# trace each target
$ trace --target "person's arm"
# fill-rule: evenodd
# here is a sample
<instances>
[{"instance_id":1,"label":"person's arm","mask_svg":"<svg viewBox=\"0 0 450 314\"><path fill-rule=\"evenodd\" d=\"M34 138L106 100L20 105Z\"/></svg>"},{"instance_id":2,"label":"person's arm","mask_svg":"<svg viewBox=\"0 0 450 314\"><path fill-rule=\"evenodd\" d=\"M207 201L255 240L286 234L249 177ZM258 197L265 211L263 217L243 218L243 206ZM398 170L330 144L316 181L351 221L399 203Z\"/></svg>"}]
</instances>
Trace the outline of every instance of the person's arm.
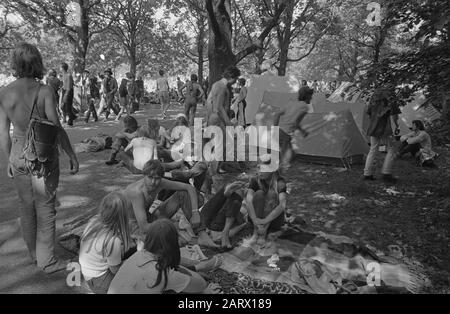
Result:
<instances>
[{"instance_id":1,"label":"person's arm","mask_svg":"<svg viewBox=\"0 0 450 314\"><path fill-rule=\"evenodd\" d=\"M253 204L253 199L255 192L253 189L249 188L247 191L247 192L245 200L245 204L247 208L249 216L250 219L255 223L257 220L256 213Z\"/></svg>"},{"instance_id":2,"label":"person's arm","mask_svg":"<svg viewBox=\"0 0 450 314\"><path fill-rule=\"evenodd\" d=\"M153 160L157 160L159 159L158 156L158 145L156 141L154 141L153 150Z\"/></svg>"},{"instance_id":3,"label":"person's arm","mask_svg":"<svg viewBox=\"0 0 450 314\"><path fill-rule=\"evenodd\" d=\"M179 266L178 270L178 274L184 275L185 276L189 276L189 281L186 287L181 291L179 292L182 292L190 294L198 294L203 292L208 286L207 282L197 273L189 270L183 266Z\"/></svg>"},{"instance_id":4,"label":"person's arm","mask_svg":"<svg viewBox=\"0 0 450 314\"><path fill-rule=\"evenodd\" d=\"M11 149L12 144L10 136L10 128L11 122L6 113L4 109L2 104L0 102L0 146L5 155L7 161L8 160L9 160ZM9 164L8 165L7 171L8 177L12 178L13 174L12 175L12 170Z\"/></svg>"},{"instance_id":5,"label":"person's arm","mask_svg":"<svg viewBox=\"0 0 450 314\"><path fill-rule=\"evenodd\" d=\"M200 94L198 98L199 99L204 99L205 95L205 92L199 83L198 87L199 87Z\"/></svg>"},{"instance_id":6,"label":"person's arm","mask_svg":"<svg viewBox=\"0 0 450 314\"><path fill-rule=\"evenodd\" d=\"M400 141L402 142L406 141L410 138L411 138L415 136L415 133L413 132L406 134L402 136L401 135Z\"/></svg>"},{"instance_id":7,"label":"person's arm","mask_svg":"<svg viewBox=\"0 0 450 314\"><path fill-rule=\"evenodd\" d=\"M196 190L192 185L170 180L162 179L161 184L161 190L178 191L185 191L188 193L191 204L192 214L191 223L194 227L200 223L200 218L198 208L198 198Z\"/></svg>"},{"instance_id":8,"label":"person's arm","mask_svg":"<svg viewBox=\"0 0 450 314\"><path fill-rule=\"evenodd\" d=\"M134 138L128 145L125 149L124 151L127 152L133 148L135 140L134 142Z\"/></svg>"},{"instance_id":9,"label":"person's arm","mask_svg":"<svg viewBox=\"0 0 450 314\"><path fill-rule=\"evenodd\" d=\"M147 213L148 208L145 208L145 202L142 193L133 192L132 195L129 196L133 207L133 211L140 230L141 234L145 234L148 232L150 225L147 220L147 216L146 211Z\"/></svg>"},{"instance_id":10,"label":"person's arm","mask_svg":"<svg viewBox=\"0 0 450 314\"><path fill-rule=\"evenodd\" d=\"M58 127L58 139L59 143L64 151L68 156L70 160L70 164L71 174L74 175L79 172L79 164L75 153L71 144L68 136L65 130L61 125L56 109L56 98L54 93L50 87L46 86L42 86L41 91L44 97L45 109L46 118Z\"/></svg>"},{"instance_id":11,"label":"person's arm","mask_svg":"<svg viewBox=\"0 0 450 314\"><path fill-rule=\"evenodd\" d=\"M122 243L119 239L115 239L112 244L113 246L112 251L111 249L111 254L106 258L109 270L113 273L111 274L116 274L118 271L122 263Z\"/></svg>"},{"instance_id":12,"label":"person's arm","mask_svg":"<svg viewBox=\"0 0 450 314\"><path fill-rule=\"evenodd\" d=\"M279 126L280 120L282 116L286 113L285 109L281 109L280 111L274 114L274 121L273 126Z\"/></svg>"},{"instance_id":13,"label":"person's arm","mask_svg":"<svg viewBox=\"0 0 450 314\"><path fill-rule=\"evenodd\" d=\"M274 209L270 212L270 214L263 219L262 219L261 223L265 225L269 224L278 217L285 211L286 205L286 193L283 192L279 194L279 205Z\"/></svg>"},{"instance_id":14,"label":"person's arm","mask_svg":"<svg viewBox=\"0 0 450 314\"><path fill-rule=\"evenodd\" d=\"M423 142L426 136L425 133L421 132L416 136L410 137L411 138L407 139L407 143L411 145L414 144L419 144Z\"/></svg>"}]
</instances>

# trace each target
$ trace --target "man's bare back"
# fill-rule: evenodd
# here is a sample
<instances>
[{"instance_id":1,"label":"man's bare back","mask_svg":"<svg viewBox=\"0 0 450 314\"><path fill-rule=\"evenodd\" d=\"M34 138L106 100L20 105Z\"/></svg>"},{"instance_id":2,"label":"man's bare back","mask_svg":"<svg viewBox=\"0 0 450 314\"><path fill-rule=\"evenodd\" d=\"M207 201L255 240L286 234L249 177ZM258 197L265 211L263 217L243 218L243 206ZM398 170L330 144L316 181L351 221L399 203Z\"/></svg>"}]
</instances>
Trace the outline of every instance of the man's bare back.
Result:
<instances>
[{"instance_id":1,"label":"man's bare back","mask_svg":"<svg viewBox=\"0 0 450 314\"><path fill-rule=\"evenodd\" d=\"M225 83L222 80L215 83L212 87L207 102L207 125L209 126L213 125L221 127L224 127L230 123L225 114L225 105L227 101L229 101L228 89Z\"/></svg>"},{"instance_id":2,"label":"man's bare back","mask_svg":"<svg viewBox=\"0 0 450 314\"><path fill-rule=\"evenodd\" d=\"M14 135L21 136L25 135L28 125L34 100L40 85L41 86L35 111L39 114L40 117L49 119L54 123L59 125L59 119L54 117L47 117L46 110L45 111L46 100L54 97L54 93L50 87L46 85L42 85L34 79L21 79L13 82L0 90L0 105L6 114L8 118L14 127ZM56 99L54 104L56 109Z\"/></svg>"}]
</instances>

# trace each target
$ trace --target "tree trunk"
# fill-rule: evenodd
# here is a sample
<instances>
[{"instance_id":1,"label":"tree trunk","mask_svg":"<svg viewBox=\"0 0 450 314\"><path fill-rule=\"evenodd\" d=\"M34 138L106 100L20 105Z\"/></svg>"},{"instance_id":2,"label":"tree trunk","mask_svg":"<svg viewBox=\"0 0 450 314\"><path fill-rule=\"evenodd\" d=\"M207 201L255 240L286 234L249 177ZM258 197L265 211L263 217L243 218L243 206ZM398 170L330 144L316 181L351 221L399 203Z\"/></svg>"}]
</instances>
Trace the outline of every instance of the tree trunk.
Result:
<instances>
[{"instance_id":1,"label":"tree trunk","mask_svg":"<svg viewBox=\"0 0 450 314\"><path fill-rule=\"evenodd\" d=\"M231 42L232 38L232 29L231 20L229 12L230 4L230 0L206 0L206 4L209 18L208 20L209 24L209 49L208 53L209 59L209 82L210 86L219 80L220 80L225 69L236 64L236 58L232 50L232 46Z\"/></svg>"},{"instance_id":2,"label":"tree trunk","mask_svg":"<svg viewBox=\"0 0 450 314\"><path fill-rule=\"evenodd\" d=\"M202 18L200 18L198 22L199 30L199 34L197 40L198 65L198 76L199 84L202 85L204 80L203 76L204 58L204 52L205 46L204 48L205 31L205 27L206 27L205 23L206 21Z\"/></svg>"},{"instance_id":3,"label":"tree trunk","mask_svg":"<svg viewBox=\"0 0 450 314\"><path fill-rule=\"evenodd\" d=\"M281 76L285 76L287 68L288 60L289 47L290 47L292 32L291 28L292 26L294 7L295 9L295 1L289 1L285 11L286 14L284 24L285 24L284 31L278 30L278 40L280 52L279 56L279 60L278 75Z\"/></svg>"},{"instance_id":4,"label":"tree trunk","mask_svg":"<svg viewBox=\"0 0 450 314\"><path fill-rule=\"evenodd\" d=\"M89 14L88 9L89 3L84 0L79 0L80 7L81 11L81 27L78 28L78 35L76 39L73 43L73 55L74 61L73 68L76 73L81 73L85 70L86 64L86 59L89 43Z\"/></svg>"}]
</instances>

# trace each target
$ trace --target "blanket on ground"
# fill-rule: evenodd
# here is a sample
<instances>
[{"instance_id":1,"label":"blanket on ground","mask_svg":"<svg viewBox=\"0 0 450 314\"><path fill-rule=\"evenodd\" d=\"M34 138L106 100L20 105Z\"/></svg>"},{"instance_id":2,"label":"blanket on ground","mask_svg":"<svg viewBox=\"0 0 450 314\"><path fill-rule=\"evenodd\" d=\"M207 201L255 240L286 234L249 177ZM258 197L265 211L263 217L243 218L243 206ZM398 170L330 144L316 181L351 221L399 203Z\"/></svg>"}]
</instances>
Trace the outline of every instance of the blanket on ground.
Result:
<instances>
[{"instance_id":1,"label":"blanket on ground","mask_svg":"<svg viewBox=\"0 0 450 314\"><path fill-rule=\"evenodd\" d=\"M233 239L237 246L230 252L222 253L223 259L221 269L207 274L210 280L221 285L226 293L300 293L323 294L360 293L419 293L423 288L428 287L430 283L421 264L410 259L386 255L352 239L340 236L335 236L319 232L309 232L296 225L286 225L280 233L269 235L267 243L262 244L254 243L247 239ZM78 253L81 235L85 227L86 217L80 217L65 225L67 231L59 238L62 246L74 253ZM205 250L205 255L211 257L215 251ZM244 232L239 235L249 233Z\"/></svg>"}]
</instances>

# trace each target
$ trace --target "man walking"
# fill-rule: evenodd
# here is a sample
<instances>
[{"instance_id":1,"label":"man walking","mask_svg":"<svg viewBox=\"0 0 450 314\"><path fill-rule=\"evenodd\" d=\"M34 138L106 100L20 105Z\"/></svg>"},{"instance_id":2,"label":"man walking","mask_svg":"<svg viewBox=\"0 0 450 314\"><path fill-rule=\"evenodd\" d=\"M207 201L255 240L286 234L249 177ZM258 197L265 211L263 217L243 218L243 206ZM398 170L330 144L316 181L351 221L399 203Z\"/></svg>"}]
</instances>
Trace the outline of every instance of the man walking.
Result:
<instances>
[{"instance_id":1,"label":"man walking","mask_svg":"<svg viewBox=\"0 0 450 314\"><path fill-rule=\"evenodd\" d=\"M111 109L117 117L119 112L116 107L115 109L114 102L115 96L118 90L118 84L116 80L113 76L112 70L108 68L105 72L105 92L106 108L105 119L107 120L110 114Z\"/></svg>"},{"instance_id":2,"label":"man walking","mask_svg":"<svg viewBox=\"0 0 450 314\"><path fill-rule=\"evenodd\" d=\"M63 87L62 91L63 97L62 95L63 109L62 107L63 115L63 122L68 124L69 126L73 126L73 122L77 117L73 112L74 87L74 81L72 75L68 72L69 68L68 63L62 63L61 68L63 75ZM68 121L66 119L68 115Z\"/></svg>"}]
</instances>

